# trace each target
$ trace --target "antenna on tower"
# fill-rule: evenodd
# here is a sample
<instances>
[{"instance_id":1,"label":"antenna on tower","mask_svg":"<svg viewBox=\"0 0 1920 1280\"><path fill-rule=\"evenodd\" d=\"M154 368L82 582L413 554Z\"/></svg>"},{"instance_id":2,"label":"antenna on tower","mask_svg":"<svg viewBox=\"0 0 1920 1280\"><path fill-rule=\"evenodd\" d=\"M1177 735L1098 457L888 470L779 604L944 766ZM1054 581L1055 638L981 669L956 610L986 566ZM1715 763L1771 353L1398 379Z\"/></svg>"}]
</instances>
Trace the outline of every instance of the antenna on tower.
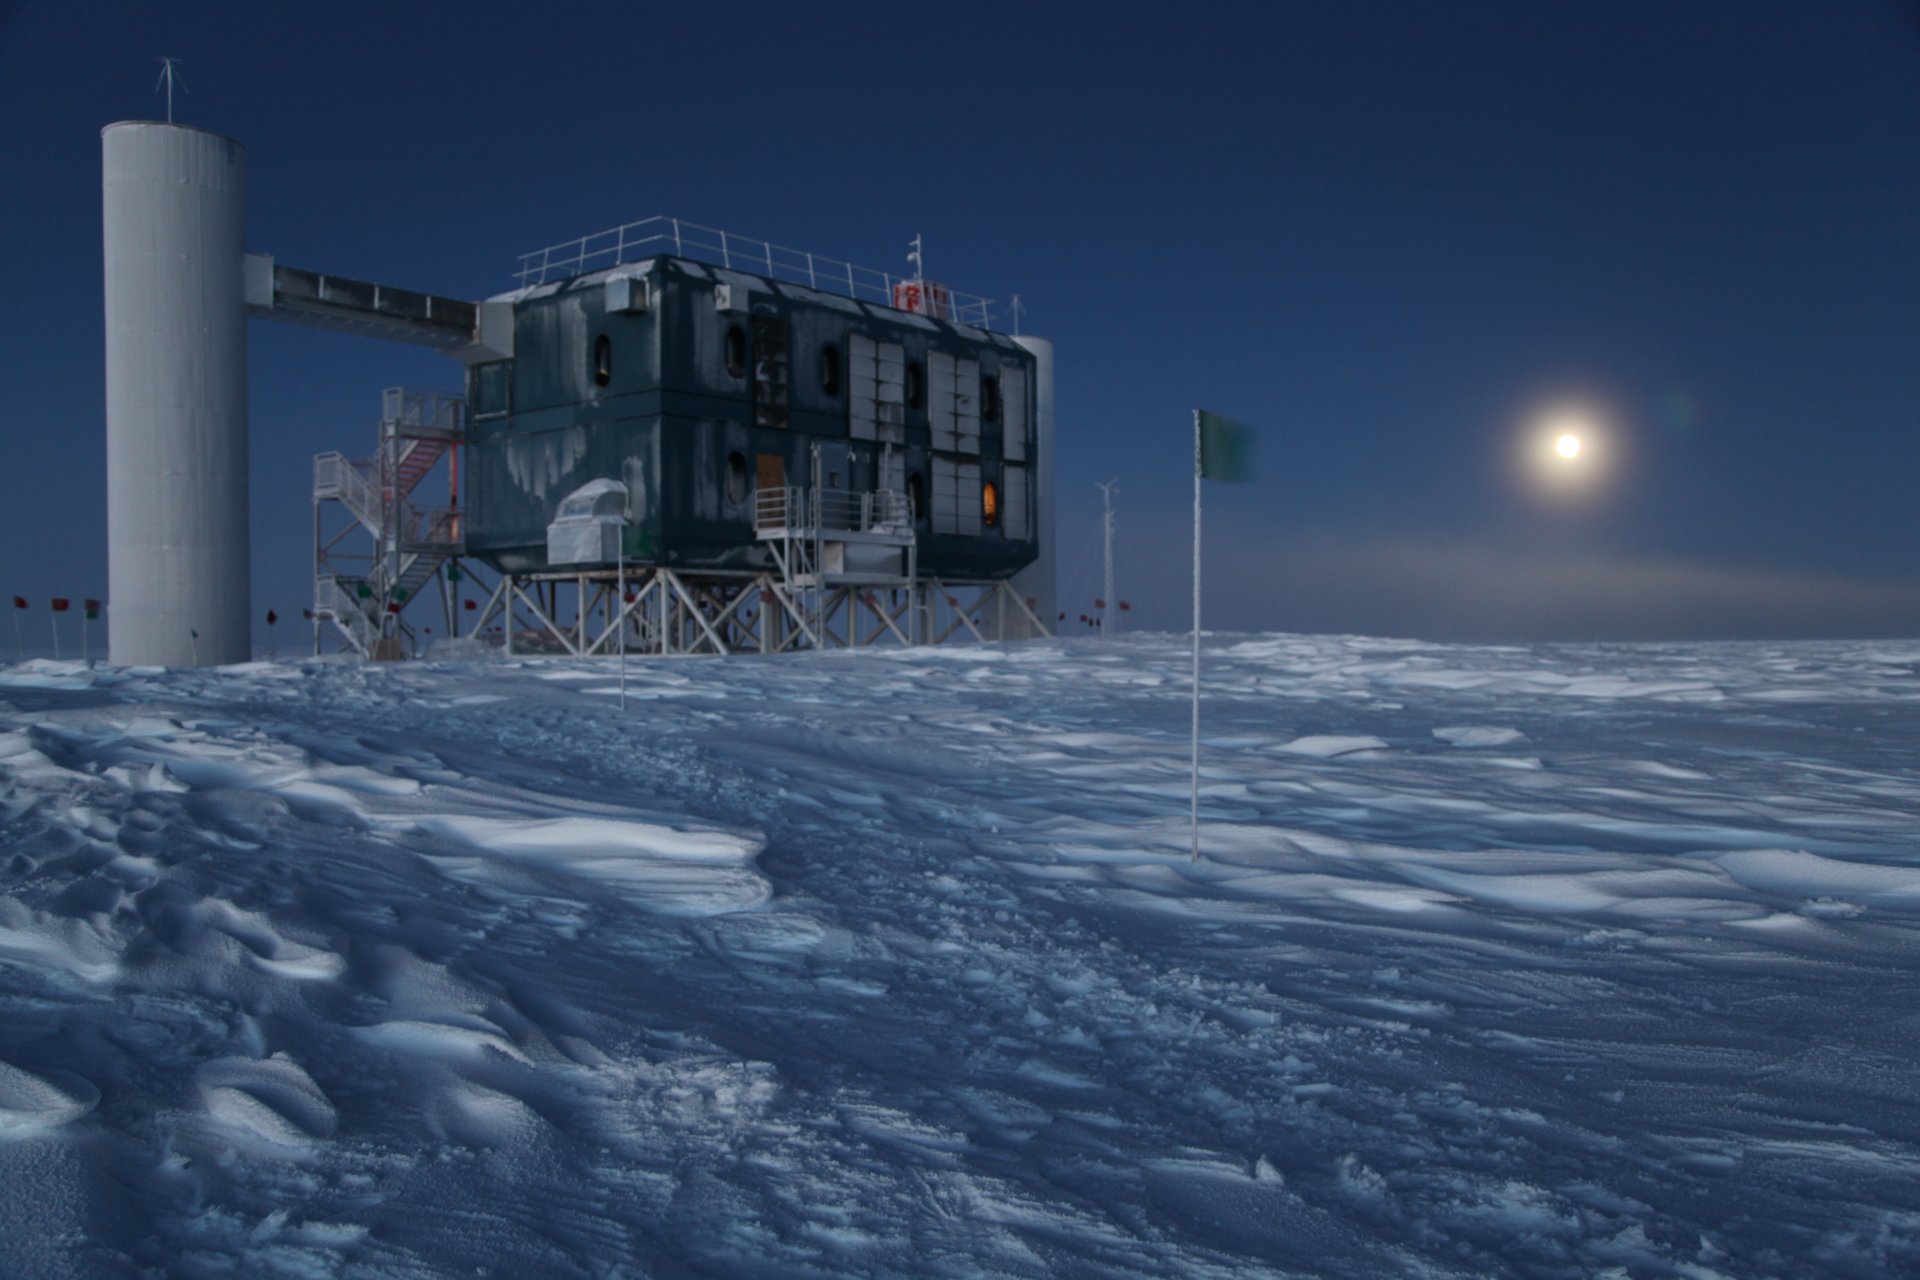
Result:
<instances>
[{"instance_id":1,"label":"antenna on tower","mask_svg":"<svg viewBox=\"0 0 1920 1280\"><path fill-rule=\"evenodd\" d=\"M173 124L173 93L177 77L177 66L180 60L174 57L163 57L159 59L162 66L162 70L156 82L156 93L164 82L167 104L167 123Z\"/></svg>"},{"instance_id":2,"label":"antenna on tower","mask_svg":"<svg viewBox=\"0 0 1920 1280\"><path fill-rule=\"evenodd\" d=\"M910 243L910 249L906 260L914 266L914 280L919 281L924 280L922 248L922 236L917 234Z\"/></svg>"},{"instance_id":3,"label":"antenna on tower","mask_svg":"<svg viewBox=\"0 0 1920 1280\"><path fill-rule=\"evenodd\" d=\"M1013 328L1013 336L1020 336L1020 322L1023 306L1020 295L1016 293L1011 296L1011 305Z\"/></svg>"},{"instance_id":4,"label":"antenna on tower","mask_svg":"<svg viewBox=\"0 0 1920 1280\"><path fill-rule=\"evenodd\" d=\"M1103 492L1104 595L1098 602L1101 614L1100 628L1103 638L1112 638L1118 631L1113 553L1114 517L1111 498L1117 490L1117 480L1094 483Z\"/></svg>"}]
</instances>

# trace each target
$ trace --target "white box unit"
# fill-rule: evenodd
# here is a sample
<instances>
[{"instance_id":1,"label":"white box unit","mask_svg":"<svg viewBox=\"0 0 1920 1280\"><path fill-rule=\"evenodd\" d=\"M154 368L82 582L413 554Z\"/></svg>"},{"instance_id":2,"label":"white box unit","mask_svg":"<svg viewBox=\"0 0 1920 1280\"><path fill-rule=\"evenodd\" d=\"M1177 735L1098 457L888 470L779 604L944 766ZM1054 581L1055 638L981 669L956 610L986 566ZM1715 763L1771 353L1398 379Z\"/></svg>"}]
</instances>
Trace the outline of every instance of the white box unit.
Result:
<instances>
[{"instance_id":1,"label":"white box unit","mask_svg":"<svg viewBox=\"0 0 1920 1280\"><path fill-rule=\"evenodd\" d=\"M604 287L604 305L607 313L626 314L645 312L649 306L649 288L647 279L637 276L615 276L606 280Z\"/></svg>"},{"instance_id":2,"label":"white box unit","mask_svg":"<svg viewBox=\"0 0 1920 1280\"><path fill-rule=\"evenodd\" d=\"M623 482L602 478L582 486L562 500L554 518L547 527L547 557L550 566L612 564L620 556L622 532L627 526L626 509L628 490Z\"/></svg>"}]
</instances>

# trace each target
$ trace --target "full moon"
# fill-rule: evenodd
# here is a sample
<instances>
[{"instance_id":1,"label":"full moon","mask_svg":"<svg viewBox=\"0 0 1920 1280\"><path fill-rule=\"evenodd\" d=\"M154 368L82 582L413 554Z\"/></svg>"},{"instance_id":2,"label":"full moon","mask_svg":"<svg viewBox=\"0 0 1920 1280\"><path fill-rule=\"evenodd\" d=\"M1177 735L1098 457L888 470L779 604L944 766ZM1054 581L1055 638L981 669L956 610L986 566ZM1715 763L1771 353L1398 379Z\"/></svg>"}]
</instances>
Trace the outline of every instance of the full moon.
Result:
<instances>
[{"instance_id":1,"label":"full moon","mask_svg":"<svg viewBox=\"0 0 1920 1280\"><path fill-rule=\"evenodd\" d=\"M1514 438L1517 478L1540 499L1570 509L1601 498L1611 489L1619 462L1616 425L1602 405L1580 400L1563 400L1558 403L1538 406L1516 425Z\"/></svg>"}]
</instances>

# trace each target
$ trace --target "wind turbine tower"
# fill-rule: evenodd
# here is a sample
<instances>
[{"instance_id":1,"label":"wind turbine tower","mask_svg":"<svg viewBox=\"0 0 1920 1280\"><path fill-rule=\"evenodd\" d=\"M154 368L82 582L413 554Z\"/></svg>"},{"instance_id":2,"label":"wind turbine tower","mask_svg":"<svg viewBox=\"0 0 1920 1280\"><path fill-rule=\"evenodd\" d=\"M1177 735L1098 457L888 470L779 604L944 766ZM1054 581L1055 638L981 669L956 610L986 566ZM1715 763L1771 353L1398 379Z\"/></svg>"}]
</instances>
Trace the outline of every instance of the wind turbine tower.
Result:
<instances>
[{"instance_id":1,"label":"wind turbine tower","mask_svg":"<svg viewBox=\"0 0 1920 1280\"><path fill-rule=\"evenodd\" d=\"M1103 494L1104 593L1101 602L1101 630L1103 635L1110 638L1118 633L1118 613L1113 552L1114 530L1114 514L1111 497L1117 490L1117 480L1096 484Z\"/></svg>"}]
</instances>

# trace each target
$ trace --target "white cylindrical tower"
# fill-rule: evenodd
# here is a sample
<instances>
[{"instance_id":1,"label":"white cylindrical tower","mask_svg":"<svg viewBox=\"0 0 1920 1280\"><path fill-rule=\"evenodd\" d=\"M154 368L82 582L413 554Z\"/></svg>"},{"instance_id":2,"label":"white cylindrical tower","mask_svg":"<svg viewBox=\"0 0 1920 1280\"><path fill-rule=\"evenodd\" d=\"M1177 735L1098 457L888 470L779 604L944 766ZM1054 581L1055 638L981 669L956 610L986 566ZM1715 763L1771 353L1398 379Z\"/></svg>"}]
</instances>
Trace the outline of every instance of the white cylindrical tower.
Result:
<instances>
[{"instance_id":1,"label":"white cylindrical tower","mask_svg":"<svg viewBox=\"0 0 1920 1280\"><path fill-rule=\"evenodd\" d=\"M1019 334L1013 339L1035 357L1037 459L1036 464L1036 528L1041 552L1035 561L1013 578L1012 585L1019 595L1037 600L1035 611L1051 632L1056 629L1056 593L1055 570L1057 553L1054 508L1055 483L1054 460L1054 345L1049 339ZM1008 619L1008 638L1030 638L1031 626L1024 617Z\"/></svg>"},{"instance_id":2,"label":"white cylindrical tower","mask_svg":"<svg viewBox=\"0 0 1920 1280\"><path fill-rule=\"evenodd\" d=\"M246 152L235 140L201 130L154 122L120 122L103 129L103 178L110 656L115 665L206 665L246 661L250 656L250 618L246 331L243 285Z\"/></svg>"}]
</instances>

